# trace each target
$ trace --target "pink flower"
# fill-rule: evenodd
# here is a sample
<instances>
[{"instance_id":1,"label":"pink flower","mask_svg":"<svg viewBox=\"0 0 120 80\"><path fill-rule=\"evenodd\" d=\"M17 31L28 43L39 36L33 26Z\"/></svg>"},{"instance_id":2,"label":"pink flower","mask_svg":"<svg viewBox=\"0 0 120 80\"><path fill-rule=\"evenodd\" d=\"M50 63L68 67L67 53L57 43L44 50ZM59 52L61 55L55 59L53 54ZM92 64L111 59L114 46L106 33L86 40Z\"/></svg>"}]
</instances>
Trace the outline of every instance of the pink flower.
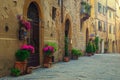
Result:
<instances>
[{"instance_id":1,"label":"pink flower","mask_svg":"<svg viewBox=\"0 0 120 80\"><path fill-rule=\"evenodd\" d=\"M21 22L25 27L28 31L29 30L31 29L31 23L27 21L21 20Z\"/></svg>"},{"instance_id":2,"label":"pink flower","mask_svg":"<svg viewBox=\"0 0 120 80\"><path fill-rule=\"evenodd\" d=\"M43 49L44 53L48 55L49 55L53 54L54 50L54 47L50 46L45 46Z\"/></svg>"},{"instance_id":3,"label":"pink flower","mask_svg":"<svg viewBox=\"0 0 120 80\"><path fill-rule=\"evenodd\" d=\"M46 47L42 49L44 50L42 51L47 52L48 51L48 47Z\"/></svg>"},{"instance_id":4,"label":"pink flower","mask_svg":"<svg viewBox=\"0 0 120 80\"><path fill-rule=\"evenodd\" d=\"M25 45L21 46L20 50L21 49L28 49L28 45L24 44Z\"/></svg>"},{"instance_id":5,"label":"pink flower","mask_svg":"<svg viewBox=\"0 0 120 80\"><path fill-rule=\"evenodd\" d=\"M48 46L49 49L52 53L54 49L52 46Z\"/></svg>"},{"instance_id":6,"label":"pink flower","mask_svg":"<svg viewBox=\"0 0 120 80\"><path fill-rule=\"evenodd\" d=\"M20 50L21 49L27 50L32 52L30 53L34 53L34 51L35 51L33 46L24 44L25 45L21 46Z\"/></svg>"},{"instance_id":7,"label":"pink flower","mask_svg":"<svg viewBox=\"0 0 120 80\"><path fill-rule=\"evenodd\" d=\"M34 47L30 45L28 45L28 50L30 50L33 54L34 52Z\"/></svg>"}]
</instances>

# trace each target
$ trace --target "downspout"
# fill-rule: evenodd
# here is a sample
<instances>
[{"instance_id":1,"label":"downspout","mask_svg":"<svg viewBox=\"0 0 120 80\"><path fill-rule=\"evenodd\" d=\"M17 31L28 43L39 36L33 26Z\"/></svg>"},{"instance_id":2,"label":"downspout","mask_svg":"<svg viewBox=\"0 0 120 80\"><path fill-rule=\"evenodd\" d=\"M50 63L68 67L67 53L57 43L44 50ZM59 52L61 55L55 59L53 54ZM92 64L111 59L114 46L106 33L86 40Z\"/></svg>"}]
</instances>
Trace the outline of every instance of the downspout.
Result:
<instances>
[{"instance_id":1,"label":"downspout","mask_svg":"<svg viewBox=\"0 0 120 80\"><path fill-rule=\"evenodd\" d=\"M117 12L116 14L117 10L116 6L117 7L116 5L117 1L115 0L115 29L114 27L115 31L115 34L114 32L115 36L115 43L116 49L115 47L115 52L117 52L117 43L116 45L117 41L116 43L117 39L117 32L116 28L117 28L116 23L116 19L117 17L116 16Z\"/></svg>"}]
</instances>

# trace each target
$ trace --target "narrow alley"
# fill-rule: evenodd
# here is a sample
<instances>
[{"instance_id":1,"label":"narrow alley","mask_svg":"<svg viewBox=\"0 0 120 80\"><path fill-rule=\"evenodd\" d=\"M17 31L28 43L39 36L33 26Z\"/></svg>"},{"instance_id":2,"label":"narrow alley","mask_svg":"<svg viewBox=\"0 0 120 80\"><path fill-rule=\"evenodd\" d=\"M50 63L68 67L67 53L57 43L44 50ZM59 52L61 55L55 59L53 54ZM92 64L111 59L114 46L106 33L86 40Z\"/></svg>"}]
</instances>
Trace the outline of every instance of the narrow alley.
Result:
<instances>
[{"instance_id":1,"label":"narrow alley","mask_svg":"<svg viewBox=\"0 0 120 80\"><path fill-rule=\"evenodd\" d=\"M79 60L72 60L69 62L61 62L54 64L53 65L51 68L41 68L34 70L33 70L32 74L30 74L18 77L13 77L9 76L1 78L0 80L120 80L120 54L95 54L94 56L88 57L80 57Z\"/></svg>"}]
</instances>

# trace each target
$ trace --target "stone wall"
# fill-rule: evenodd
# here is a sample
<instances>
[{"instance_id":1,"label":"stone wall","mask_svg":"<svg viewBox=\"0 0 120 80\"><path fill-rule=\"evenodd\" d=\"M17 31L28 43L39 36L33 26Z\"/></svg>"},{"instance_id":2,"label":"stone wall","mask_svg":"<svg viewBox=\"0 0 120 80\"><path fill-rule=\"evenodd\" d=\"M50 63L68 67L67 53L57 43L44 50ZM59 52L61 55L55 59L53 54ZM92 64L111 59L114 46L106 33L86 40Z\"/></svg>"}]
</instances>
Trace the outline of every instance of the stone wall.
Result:
<instances>
[{"instance_id":1,"label":"stone wall","mask_svg":"<svg viewBox=\"0 0 120 80\"><path fill-rule=\"evenodd\" d=\"M82 0L63 0L63 15L64 19L62 23L61 20L61 9L59 5L57 0L30 0L38 3L36 4L39 4L42 10L41 11L42 14L41 15L45 18L41 19L41 23L43 24L43 33L45 33L41 36L43 36L43 42L51 41L52 42L56 42L58 45L58 51L54 53L55 58L55 62L62 61L64 54L64 39L65 31L64 33L65 24L65 20L68 18L70 19L71 29L71 34L70 34L72 39L71 42L72 48L76 48L80 49L85 50L85 35L86 28L84 28L83 32L80 32L80 1ZM16 51L23 43L23 41L19 41L18 38L18 32L19 26L18 22L17 15L21 15L26 21L27 19L27 18L24 14L24 4L27 4L27 1L29 2L29 0L2 0L0 2L0 23L1 21L0 28L0 61L1 59L0 66L0 75L5 74L5 75L9 72L11 67L13 67L15 60L15 56L14 56ZM52 18L52 7L55 7L56 9L56 16L54 21ZM7 26L8 26L8 30L6 33L5 28ZM41 46L44 47L44 44ZM68 15L69 17L67 17ZM11 64L8 64L9 63Z\"/></svg>"}]
</instances>

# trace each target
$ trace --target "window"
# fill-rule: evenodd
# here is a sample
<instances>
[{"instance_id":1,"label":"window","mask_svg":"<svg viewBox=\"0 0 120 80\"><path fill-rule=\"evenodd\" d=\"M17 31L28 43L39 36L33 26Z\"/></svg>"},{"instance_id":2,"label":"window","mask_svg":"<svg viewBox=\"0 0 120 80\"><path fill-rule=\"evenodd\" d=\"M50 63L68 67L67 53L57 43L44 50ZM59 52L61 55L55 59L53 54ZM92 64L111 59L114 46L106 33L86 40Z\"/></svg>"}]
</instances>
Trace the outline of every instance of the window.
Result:
<instances>
[{"instance_id":1,"label":"window","mask_svg":"<svg viewBox=\"0 0 120 80\"><path fill-rule=\"evenodd\" d=\"M107 7L103 6L103 13L105 16L106 12L106 8Z\"/></svg>"},{"instance_id":2,"label":"window","mask_svg":"<svg viewBox=\"0 0 120 80\"><path fill-rule=\"evenodd\" d=\"M61 6L61 0L58 0L58 5Z\"/></svg>"},{"instance_id":3,"label":"window","mask_svg":"<svg viewBox=\"0 0 120 80\"><path fill-rule=\"evenodd\" d=\"M106 23L104 21L104 32L106 32Z\"/></svg>"},{"instance_id":4,"label":"window","mask_svg":"<svg viewBox=\"0 0 120 80\"><path fill-rule=\"evenodd\" d=\"M101 13L101 5L102 4L98 3L98 12Z\"/></svg>"},{"instance_id":5,"label":"window","mask_svg":"<svg viewBox=\"0 0 120 80\"><path fill-rule=\"evenodd\" d=\"M52 19L55 20L56 14L56 8L54 7L52 7Z\"/></svg>"},{"instance_id":6,"label":"window","mask_svg":"<svg viewBox=\"0 0 120 80\"><path fill-rule=\"evenodd\" d=\"M98 30L101 31L102 31L102 25L101 21L98 21Z\"/></svg>"},{"instance_id":7,"label":"window","mask_svg":"<svg viewBox=\"0 0 120 80\"><path fill-rule=\"evenodd\" d=\"M112 26L110 24L109 29L109 33L112 33Z\"/></svg>"},{"instance_id":8,"label":"window","mask_svg":"<svg viewBox=\"0 0 120 80\"><path fill-rule=\"evenodd\" d=\"M115 35L116 30L115 25L114 28L113 32Z\"/></svg>"},{"instance_id":9,"label":"window","mask_svg":"<svg viewBox=\"0 0 120 80\"><path fill-rule=\"evenodd\" d=\"M109 11L109 18L111 18L111 11Z\"/></svg>"}]
</instances>

